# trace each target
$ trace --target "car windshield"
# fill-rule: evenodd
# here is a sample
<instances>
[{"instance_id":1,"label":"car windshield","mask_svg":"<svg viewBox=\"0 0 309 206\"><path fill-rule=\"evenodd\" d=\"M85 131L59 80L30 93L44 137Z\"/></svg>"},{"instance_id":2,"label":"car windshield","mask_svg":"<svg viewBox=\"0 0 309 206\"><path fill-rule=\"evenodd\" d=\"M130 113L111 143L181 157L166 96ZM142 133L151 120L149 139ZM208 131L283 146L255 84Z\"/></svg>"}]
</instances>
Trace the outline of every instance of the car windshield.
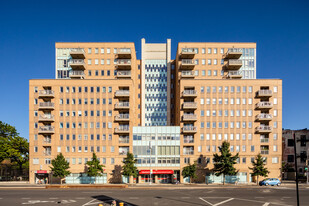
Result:
<instances>
[{"instance_id":1,"label":"car windshield","mask_svg":"<svg viewBox=\"0 0 309 206\"><path fill-rule=\"evenodd\" d=\"M269 178L265 179L262 181L267 181L271 179Z\"/></svg>"}]
</instances>

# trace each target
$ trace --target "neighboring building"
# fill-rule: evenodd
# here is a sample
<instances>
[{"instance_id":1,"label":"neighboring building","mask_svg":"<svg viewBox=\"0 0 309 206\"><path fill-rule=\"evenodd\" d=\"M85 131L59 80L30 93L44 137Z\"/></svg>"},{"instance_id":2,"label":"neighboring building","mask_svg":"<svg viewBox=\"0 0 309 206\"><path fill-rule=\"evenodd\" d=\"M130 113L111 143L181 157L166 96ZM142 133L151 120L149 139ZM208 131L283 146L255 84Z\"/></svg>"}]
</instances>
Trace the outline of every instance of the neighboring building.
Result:
<instances>
[{"instance_id":1,"label":"neighboring building","mask_svg":"<svg viewBox=\"0 0 309 206\"><path fill-rule=\"evenodd\" d=\"M152 181L165 183L175 180L182 182L190 181L181 176L182 167L197 162L198 174L197 182L205 182L205 177L214 182L221 181L210 174L213 167L212 157L224 140L231 142L231 150L234 155L239 151L240 157L236 166L239 170L239 182L248 182L252 181L248 167L259 152L267 158L267 166L270 171L270 177L280 177L282 120L282 81L278 79L256 79L256 43L179 43L175 60L171 60L171 39L163 44L149 44L142 40L141 60L137 60L134 43L56 43L56 80L30 80L29 97L30 178L32 183L43 177L49 177L50 169L50 161L61 151L70 163L72 175L66 181L78 184L77 178L85 171L85 163L92 157L92 152L96 152L105 168L105 175L97 181L115 183L125 180L121 175L122 161L128 151L133 152L138 161L137 165L140 174L136 181L141 182L150 181L150 161L153 172ZM150 159L149 140L152 144L152 155Z\"/></svg>"},{"instance_id":2,"label":"neighboring building","mask_svg":"<svg viewBox=\"0 0 309 206\"><path fill-rule=\"evenodd\" d=\"M295 164L294 143L294 138L293 134L295 134L296 142L296 151L298 156L299 154L299 158L297 158L297 165L299 174L300 174L304 175L305 171L306 161L308 159L309 149L309 130L306 128L302 130L294 130L284 129L282 132L282 161L289 164L290 167L294 169L295 168Z\"/></svg>"}]
</instances>

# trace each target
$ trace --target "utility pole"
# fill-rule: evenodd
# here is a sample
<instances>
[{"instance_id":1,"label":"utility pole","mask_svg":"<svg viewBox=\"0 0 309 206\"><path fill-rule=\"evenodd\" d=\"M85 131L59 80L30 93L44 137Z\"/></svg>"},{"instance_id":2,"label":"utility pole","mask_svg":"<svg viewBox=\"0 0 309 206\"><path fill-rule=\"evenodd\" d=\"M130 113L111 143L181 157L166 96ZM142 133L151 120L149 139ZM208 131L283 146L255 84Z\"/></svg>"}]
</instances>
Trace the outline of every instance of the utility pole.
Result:
<instances>
[{"instance_id":1,"label":"utility pole","mask_svg":"<svg viewBox=\"0 0 309 206\"><path fill-rule=\"evenodd\" d=\"M296 180L296 185L297 201L297 206L299 206L299 196L298 181L298 175L297 160L296 145L296 140L295 133L293 130L294 145L294 154L295 164Z\"/></svg>"},{"instance_id":2,"label":"utility pole","mask_svg":"<svg viewBox=\"0 0 309 206\"><path fill-rule=\"evenodd\" d=\"M151 162L152 162L151 157L152 148L151 141L149 141L150 157L150 186L152 183L152 175Z\"/></svg>"}]
</instances>

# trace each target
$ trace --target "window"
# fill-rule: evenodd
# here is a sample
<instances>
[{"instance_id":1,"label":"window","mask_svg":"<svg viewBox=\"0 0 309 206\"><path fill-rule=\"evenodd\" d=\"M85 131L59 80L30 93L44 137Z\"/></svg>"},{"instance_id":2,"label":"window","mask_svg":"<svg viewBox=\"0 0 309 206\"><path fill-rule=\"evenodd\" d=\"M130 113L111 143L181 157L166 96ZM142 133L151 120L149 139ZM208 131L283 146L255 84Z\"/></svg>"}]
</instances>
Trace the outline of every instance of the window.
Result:
<instances>
[{"instance_id":1,"label":"window","mask_svg":"<svg viewBox=\"0 0 309 206\"><path fill-rule=\"evenodd\" d=\"M111 164L114 164L115 162L114 158L111 158Z\"/></svg>"},{"instance_id":2,"label":"window","mask_svg":"<svg viewBox=\"0 0 309 206\"><path fill-rule=\"evenodd\" d=\"M39 164L39 158L33 158L33 164Z\"/></svg>"},{"instance_id":3,"label":"window","mask_svg":"<svg viewBox=\"0 0 309 206\"><path fill-rule=\"evenodd\" d=\"M101 48L101 54L104 54L104 48Z\"/></svg>"},{"instance_id":4,"label":"window","mask_svg":"<svg viewBox=\"0 0 309 206\"><path fill-rule=\"evenodd\" d=\"M92 53L92 49L90 48L88 48L88 54L91 54Z\"/></svg>"},{"instance_id":5,"label":"window","mask_svg":"<svg viewBox=\"0 0 309 206\"><path fill-rule=\"evenodd\" d=\"M274 104L277 104L278 103L277 98L274 98Z\"/></svg>"},{"instance_id":6,"label":"window","mask_svg":"<svg viewBox=\"0 0 309 206\"><path fill-rule=\"evenodd\" d=\"M272 163L275 164L277 164L279 162L279 158L277 157L273 157L272 159Z\"/></svg>"},{"instance_id":7,"label":"window","mask_svg":"<svg viewBox=\"0 0 309 206\"><path fill-rule=\"evenodd\" d=\"M110 54L110 48L107 48L107 54Z\"/></svg>"},{"instance_id":8,"label":"window","mask_svg":"<svg viewBox=\"0 0 309 206\"><path fill-rule=\"evenodd\" d=\"M274 89L274 93L277 93L278 91L278 87L276 86L275 85L273 91Z\"/></svg>"},{"instance_id":9,"label":"window","mask_svg":"<svg viewBox=\"0 0 309 206\"><path fill-rule=\"evenodd\" d=\"M91 65L92 63L91 59L88 59L88 65Z\"/></svg>"},{"instance_id":10,"label":"window","mask_svg":"<svg viewBox=\"0 0 309 206\"><path fill-rule=\"evenodd\" d=\"M294 162L294 155L288 155L288 162Z\"/></svg>"},{"instance_id":11,"label":"window","mask_svg":"<svg viewBox=\"0 0 309 206\"><path fill-rule=\"evenodd\" d=\"M220 54L223 54L224 52L224 48L221 48L220 50Z\"/></svg>"}]
</instances>

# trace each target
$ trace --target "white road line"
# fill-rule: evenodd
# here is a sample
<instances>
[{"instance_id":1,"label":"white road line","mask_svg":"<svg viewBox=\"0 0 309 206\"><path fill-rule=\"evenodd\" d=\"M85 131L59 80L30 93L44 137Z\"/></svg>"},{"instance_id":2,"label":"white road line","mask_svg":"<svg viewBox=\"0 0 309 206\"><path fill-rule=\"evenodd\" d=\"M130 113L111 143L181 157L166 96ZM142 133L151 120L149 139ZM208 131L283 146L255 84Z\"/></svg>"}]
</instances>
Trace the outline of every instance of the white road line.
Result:
<instances>
[{"instance_id":1,"label":"white road line","mask_svg":"<svg viewBox=\"0 0 309 206\"><path fill-rule=\"evenodd\" d=\"M267 203L263 204L263 206L267 206L271 203L265 202Z\"/></svg>"},{"instance_id":2,"label":"white road line","mask_svg":"<svg viewBox=\"0 0 309 206\"><path fill-rule=\"evenodd\" d=\"M230 201L234 199L235 198L231 198L229 199L228 199L224 201L218 203L212 206L217 206L225 203Z\"/></svg>"},{"instance_id":3,"label":"white road line","mask_svg":"<svg viewBox=\"0 0 309 206\"><path fill-rule=\"evenodd\" d=\"M60 199L56 197L51 197L53 198L48 198L51 199Z\"/></svg>"},{"instance_id":4,"label":"white road line","mask_svg":"<svg viewBox=\"0 0 309 206\"><path fill-rule=\"evenodd\" d=\"M214 205L200 197L199 199L203 201L212 206Z\"/></svg>"},{"instance_id":5,"label":"white road line","mask_svg":"<svg viewBox=\"0 0 309 206\"><path fill-rule=\"evenodd\" d=\"M95 199L94 199L82 205L83 206L92 205L99 204L103 203L101 201L99 202L93 202L97 200Z\"/></svg>"}]
</instances>

